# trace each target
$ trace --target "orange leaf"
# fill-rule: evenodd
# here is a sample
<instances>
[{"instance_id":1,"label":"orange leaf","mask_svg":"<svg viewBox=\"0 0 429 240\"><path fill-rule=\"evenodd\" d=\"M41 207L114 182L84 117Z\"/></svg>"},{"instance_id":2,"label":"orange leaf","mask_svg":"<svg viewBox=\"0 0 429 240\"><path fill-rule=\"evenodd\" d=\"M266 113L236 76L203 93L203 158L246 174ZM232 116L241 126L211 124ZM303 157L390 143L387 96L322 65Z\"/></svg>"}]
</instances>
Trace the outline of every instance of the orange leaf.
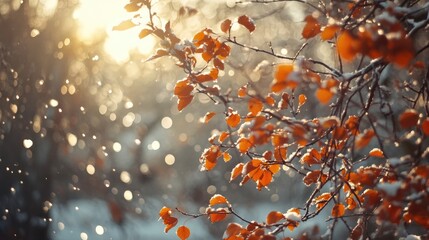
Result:
<instances>
[{"instance_id":1,"label":"orange leaf","mask_svg":"<svg viewBox=\"0 0 429 240\"><path fill-rule=\"evenodd\" d=\"M267 96L265 99L266 103L271 106L274 106L275 104L275 99L271 96Z\"/></svg>"},{"instance_id":2,"label":"orange leaf","mask_svg":"<svg viewBox=\"0 0 429 240\"><path fill-rule=\"evenodd\" d=\"M368 145L370 141L371 141L375 134L374 130L372 129L366 129L365 131L357 136L355 142L357 150L358 149L360 149Z\"/></svg>"},{"instance_id":3,"label":"orange leaf","mask_svg":"<svg viewBox=\"0 0 429 240\"><path fill-rule=\"evenodd\" d=\"M212 78L213 79L217 79L218 77L219 70L216 68L212 68L212 69L209 74Z\"/></svg>"},{"instance_id":4,"label":"orange leaf","mask_svg":"<svg viewBox=\"0 0 429 240\"><path fill-rule=\"evenodd\" d=\"M186 106L190 104L193 99L193 97L194 96L191 95L187 96L179 97L178 102L178 109L179 111L183 110Z\"/></svg>"},{"instance_id":5,"label":"orange leaf","mask_svg":"<svg viewBox=\"0 0 429 240\"><path fill-rule=\"evenodd\" d=\"M249 17L247 15L243 15L238 18L238 23L242 25L248 29L250 31L248 32L253 32L255 29L255 24L253 20Z\"/></svg>"},{"instance_id":6,"label":"orange leaf","mask_svg":"<svg viewBox=\"0 0 429 240\"><path fill-rule=\"evenodd\" d=\"M362 193L362 197L366 198L365 199L365 201L364 205L370 207L374 206L379 203L381 198L380 197L378 191L377 191L373 189L367 189Z\"/></svg>"},{"instance_id":7,"label":"orange leaf","mask_svg":"<svg viewBox=\"0 0 429 240\"><path fill-rule=\"evenodd\" d=\"M219 137L218 141L221 143L229 137L229 133L227 132L222 132Z\"/></svg>"},{"instance_id":8,"label":"orange leaf","mask_svg":"<svg viewBox=\"0 0 429 240\"><path fill-rule=\"evenodd\" d=\"M355 209L357 205L355 200L351 197L347 197L345 200L347 204L348 204L347 209L351 210Z\"/></svg>"},{"instance_id":9,"label":"orange leaf","mask_svg":"<svg viewBox=\"0 0 429 240\"><path fill-rule=\"evenodd\" d=\"M247 87L245 86L243 86L239 88L238 91L238 96L241 97L245 97L247 93Z\"/></svg>"},{"instance_id":10,"label":"orange leaf","mask_svg":"<svg viewBox=\"0 0 429 240\"><path fill-rule=\"evenodd\" d=\"M163 218L165 226L164 231L166 233L178 223L178 219L174 217L168 216L165 218Z\"/></svg>"},{"instance_id":11,"label":"orange leaf","mask_svg":"<svg viewBox=\"0 0 429 240\"><path fill-rule=\"evenodd\" d=\"M231 27L232 21L229 19L224 20L221 24L221 30L225 33L229 32Z\"/></svg>"},{"instance_id":12,"label":"orange leaf","mask_svg":"<svg viewBox=\"0 0 429 240\"><path fill-rule=\"evenodd\" d=\"M287 78L292 71L293 71L294 67L292 64L282 64L277 66L277 70L275 74L275 80L278 82L283 82L287 80Z\"/></svg>"},{"instance_id":13,"label":"orange leaf","mask_svg":"<svg viewBox=\"0 0 429 240\"><path fill-rule=\"evenodd\" d=\"M151 34L153 31L149 29L143 29L139 34L139 38L141 39Z\"/></svg>"},{"instance_id":14,"label":"orange leaf","mask_svg":"<svg viewBox=\"0 0 429 240\"><path fill-rule=\"evenodd\" d=\"M243 166L242 174L248 174L257 169L259 169L259 168L262 163L263 162L259 159L257 159L255 158L248 162Z\"/></svg>"},{"instance_id":15,"label":"orange leaf","mask_svg":"<svg viewBox=\"0 0 429 240\"><path fill-rule=\"evenodd\" d=\"M426 135L429 135L429 118L427 118L424 120L423 121L421 125L422 132Z\"/></svg>"},{"instance_id":16,"label":"orange leaf","mask_svg":"<svg viewBox=\"0 0 429 240\"><path fill-rule=\"evenodd\" d=\"M306 24L302 32L302 34L303 38L308 39L313 37L320 33L321 31L320 29L321 27L317 20L313 16L309 15L305 18Z\"/></svg>"},{"instance_id":17,"label":"orange leaf","mask_svg":"<svg viewBox=\"0 0 429 240\"><path fill-rule=\"evenodd\" d=\"M237 147L241 154L242 153L246 153L252 146L252 144L249 139L242 137L237 140Z\"/></svg>"},{"instance_id":18,"label":"orange leaf","mask_svg":"<svg viewBox=\"0 0 429 240\"><path fill-rule=\"evenodd\" d=\"M316 207L318 211L319 210L325 206L328 202L331 197L331 194L329 193L324 193L314 199L314 202L316 203Z\"/></svg>"},{"instance_id":19,"label":"orange leaf","mask_svg":"<svg viewBox=\"0 0 429 240\"><path fill-rule=\"evenodd\" d=\"M279 170L280 171L281 168L280 165L276 164L274 165L270 165L268 168L268 169L272 174L276 174Z\"/></svg>"},{"instance_id":20,"label":"orange leaf","mask_svg":"<svg viewBox=\"0 0 429 240\"><path fill-rule=\"evenodd\" d=\"M191 232L190 232L189 228L183 225L179 227L178 228L176 232L177 236L182 240L187 240L185 239L189 238Z\"/></svg>"},{"instance_id":21,"label":"orange leaf","mask_svg":"<svg viewBox=\"0 0 429 240\"><path fill-rule=\"evenodd\" d=\"M272 158L273 153L270 151L265 151L263 154L264 159L267 159L265 160L270 161Z\"/></svg>"},{"instance_id":22,"label":"orange leaf","mask_svg":"<svg viewBox=\"0 0 429 240\"><path fill-rule=\"evenodd\" d=\"M160 217L161 218L165 218L167 216L171 215L172 211L171 213L171 209L165 206L163 206L159 213Z\"/></svg>"},{"instance_id":23,"label":"orange leaf","mask_svg":"<svg viewBox=\"0 0 429 240\"><path fill-rule=\"evenodd\" d=\"M306 164L310 166L314 164L320 164L321 162L321 156L319 152L315 149L311 149L301 157L300 162L302 164Z\"/></svg>"},{"instance_id":24,"label":"orange leaf","mask_svg":"<svg viewBox=\"0 0 429 240\"><path fill-rule=\"evenodd\" d=\"M229 162L230 161L232 157L231 156L228 152L224 152L223 155L224 160L225 162Z\"/></svg>"},{"instance_id":25,"label":"orange leaf","mask_svg":"<svg viewBox=\"0 0 429 240\"><path fill-rule=\"evenodd\" d=\"M211 118L217 113L213 112L207 112L204 117L203 116L202 122L207 123L211 120Z\"/></svg>"},{"instance_id":26,"label":"orange leaf","mask_svg":"<svg viewBox=\"0 0 429 240\"><path fill-rule=\"evenodd\" d=\"M257 187L259 191L262 187L265 187L269 185L272 181L273 180L272 173L270 171L266 170L264 170L262 175L260 179L259 179L257 183L258 185Z\"/></svg>"},{"instance_id":27,"label":"orange leaf","mask_svg":"<svg viewBox=\"0 0 429 240\"><path fill-rule=\"evenodd\" d=\"M228 200L223 196L219 194L214 194L216 195L213 195L209 202L209 206L211 207L211 206L219 204L228 204Z\"/></svg>"},{"instance_id":28,"label":"orange leaf","mask_svg":"<svg viewBox=\"0 0 429 240\"><path fill-rule=\"evenodd\" d=\"M220 147L218 146L213 145L209 148L206 148L202 154L200 158L200 160L203 164L204 170L210 171L210 170L214 168L217 162L217 158L221 155Z\"/></svg>"},{"instance_id":29,"label":"orange leaf","mask_svg":"<svg viewBox=\"0 0 429 240\"><path fill-rule=\"evenodd\" d=\"M182 96L189 96L193 90L194 88L191 84L190 86L188 79L184 79L179 81L178 81L175 86L174 91L174 95L181 97Z\"/></svg>"},{"instance_id":30,"label":"orange leaf","mask_svg":"<svg viewBox=\"0 0 429 240\"><path fill-rule=\"evenodd\" d=\"M340 28L339 26L335 25L331 25L324 28L320 35L321 39L327 41L325 40L330 40L334 37L336 33Z\"/></svg>"},{"instance_id":31,"label":"orange leaf","mask_svg":"<svg viewBox=\"0 0 429 240\"><path fill-rule=\"evenodd\" d=\"M325 104L329 103L334 94L328 89L324 88L318 88L315 93L316 98L321 102L319 103Z\"/></svg>"},{"instance_id":32,"label":"orange leaf","mask_svg":"<svg viewBox=\"0 0 429 240\"><path fill-rule=\"evenodd\" d=\"M380 158L384 158L384 154L383 151L378 148L376 148L372 149L369 153L369 156Z\"/></svg>"},{"instance_id":33,"label":"orange leaf","mask_svg":"<svg viewBox=\"0 0 429 240\"><path fill-rule=\"evenodd\" d=\"M249 111L250 112L254 115L257 115L263 108L263 102L256 98L251 98L248 103L248 107Z\"/></svg>"},{"instance_id":34,"label":"orange leaf","mask_svg":"<svg viewBox=\"0 0 429 240\"><path fill-rule=\"evenodd\" d=\"M276 160L276 161L281 163L286 160L287 156L287 148L285 147L276 147L274 151L274 157Z\"/></svg>"},{"instance_id":35,"label":"orange leaf","mask_svg":"<svg viewBox=\"0 0 429 240\"><path fill-rule=\"evenodd\" d=\"M240 233L243 228L240 224L234 223L229 223L227 227L225 232L227 237L234 236L240 234Z\"/></svg>"},{"instance_id":36,"label":"orange leaf","mask_svg":"<svg viewBox=\"0 0 429 240\"><path fill-rule=\"evenodd\" d=\"M282 212L276 211L272 211L267 215L266 219L266 223L269 224L271 224L276 223L283 219L285 219L285 217Z\"/></svg>"},{"instance_id":37,"label":"orange leaf","mask_svg":"<svg viewBox=\"0 0 429 240\"><path fill-rule=\"evenodd\" d=\"M408 109L399 116L399 122L402 128L410 128L416 126L419 119L419 115L417 111L413 109Z\"/></svg>"},{"instance_id":38,"label":"orange leaf","mask_svg":"<svg viewBox=\"0 0 429 240\"><path fill-rule=\"evenodd\" d=\"M337 40L337 50L339 54L342 59L350 61L353 60L357 53L359 53L359 52L361 48L361 44L358 39L354 38L349 32L345 31L340 34L340 35Z\"/></svg>"},{"instance_id":39,"label":"orange leaf","mask_svg":"<svg viewBox=\"0 0 429 240\"><path fill-rule=\"evenodd\" d=\"M214 65L217 69L224 70L224 65L223 61L218 58L214 58L213 63Z\"/></svg>"},{"instance_id":40,"label":"orange leaf","mask_svg":"<svg viewBox=\"0 0 429 240\"><path fill-rule=\"evenodd\" d=\"M226 210L222 208L221 209L217 209L215 210L211 208L207 208L207 210L206 211L211 222L213 223L221 221L226 218L227 214L228 214Z\"/></svg>"},{"instance_id":41,"label":"orange leaf","mask_svg":"<svg viewBox=\"0 0 429 240\"><path fill-rule=\"evenodd\" d=\"M340 217L344 215L345 211L345 206L343 204L339 203L340 204L335 204L335 205L332 210L331 215L334 217Z\"/></svg>"},{"instance_id":42,"label":"orange leaf","mask_svg":"<svg viewBox=\"0 0 429 240\"><path fill-rule=\"evenodd\" d=\"M304 94L300 94L299 97L299 107L301 107L304 103L305 105L306 100L307 102L307 98Z\"/></svg>"},{"instance_id":43,"label":"orange leaf","mask_svg":"<svg viewBox=\"0 0 429 240\"><path fill-rule=\"evenodd\" d=\"M320 175L321 175L321 171L319 170L313 170L315 171L308 172L304 178L303 177L303 181L306 186L309 186L314 183L317 183Z\"/></svg>"},{"instance_id":44,"label":"orange leaf","mask_svg":"<svg viewBox=\"0 0 429 240\"><path fill-rule=\"evenodd\" d=\"M239 124L241 120L241 119L239 114L235 112L232 113L232 114L227 117L226 116L226 121L228 125L229 126L233 128L239 125Z\"/></svg>"},{"instance_id":45,"label":"orange leaf","mask_svg":"<svg viewBox=\"0 0 429 240\"><path fill-rule=\"evenodd\" d=\"M236 165L231 172L230 182L232 181L236 178L241 174L243 169L244 163L240 163Z\"/></svg>"}]
</instances>

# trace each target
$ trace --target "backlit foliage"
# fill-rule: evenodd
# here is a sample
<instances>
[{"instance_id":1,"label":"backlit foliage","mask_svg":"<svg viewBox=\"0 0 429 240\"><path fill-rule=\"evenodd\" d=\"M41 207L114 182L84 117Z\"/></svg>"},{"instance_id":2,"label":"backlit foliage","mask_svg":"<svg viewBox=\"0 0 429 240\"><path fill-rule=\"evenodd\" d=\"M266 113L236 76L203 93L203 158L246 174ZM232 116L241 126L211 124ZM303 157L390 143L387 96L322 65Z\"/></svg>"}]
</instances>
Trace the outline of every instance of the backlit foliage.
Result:
<instances>
[{"instance_id":1,"label":"backlit foliage","mask_svg":"<svg viewBox=\"0 0 429 240\"><path fill-rule=\"evenodd\" d=\"M336 65L330 65L297 52L289 56L280 55L272 48L268 50L246 45L233 35L232 28L242 28L253 34L260 34L252 16L242 15L222 21L219 26L203 28L191 40L179 39L168 22L161 24L156 21L150 0L132 0L125 8L131 12L146 12L150 15L139 36L143 38L151 34L158 38L162 45L149 60L166 56L173 58L186 75L183 79L178 79L174 88L178 111L186 108L197 94L206 95L215 104L224 106L223 112L215 112L212 108L201 120L206 123L211 119L220 119L224 130L215 132L200 158L201 170L210 171L223 162L233 162L229 181L239 181L240 185L253 184L259 190L269 189L278 175L291 171L301 176L303 184L312 190L306 201L289 210L268 212L264 222L243 218L225 196L213 195L204 213L190 214L178 208L174 210L164 207L160 213L166 232L177 224L177 218L171 216L174 211L195 218L207 216L211 222L230 221L223 234L224 239L289 239L296 227L323 212L329 214L328 235L332 237L337 226L343 225L351 239L379 238L384 234L397 236L403 234L395 230L399 225L409 233L424 234L429 228L429 193L428 137L429 132L428 41L417 41L419 36L427 36L429 4L424 1L297 1L314 11L303 19L302 36L302 41L309 44L317 42L331 46L338 58ZM232 48L251 50L264 56L277 58L271 84L262 90L250 81L234 89L221 87L221 72L229 62ZM324 115L309 117L302 112L311 111L310 106L327 110ZM187 228L181 227L177 231L178 238L185 239L191 235ZM131 20L126 20L114 28L120 30L135 26ZM283 1L250 1L255 5ZM373 229L374 224L380 230L383 226L383 231Z\"/></svg>"}]
</instances>

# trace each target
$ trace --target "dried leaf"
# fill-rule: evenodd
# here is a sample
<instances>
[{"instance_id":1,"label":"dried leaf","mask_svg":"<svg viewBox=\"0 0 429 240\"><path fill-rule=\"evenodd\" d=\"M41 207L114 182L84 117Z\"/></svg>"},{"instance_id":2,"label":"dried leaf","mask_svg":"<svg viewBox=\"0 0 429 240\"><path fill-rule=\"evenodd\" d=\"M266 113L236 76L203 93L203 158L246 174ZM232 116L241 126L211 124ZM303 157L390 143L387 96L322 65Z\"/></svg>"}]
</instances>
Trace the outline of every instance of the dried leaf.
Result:
<instances>
[{"instance_id":1,"label":"dried leaf","mask_svg":"<svg viewBox=\"0 0 429 240\"><path fill-rule=\"evenodd\" d=\"M305 18L306 24L302 32L302 34L303 38L307 39L311 38L315 36L321 32L321 27L317 20L313 16L309 15Z\"/></svg>"},{"instance_id":2,"label":"dried leaf","mask_svg":"<svg viewBox=\"0 0 429 240\"><path fill-rule=\"evenodd\" d=\"M171 229L178 223L178 219L174 217L168 216L170 217L167 217L163 219L164 221L165 226L164 231L166 234Z\"/></svg>"},{"instance_id":3,"label":"dried leaf","mask_svg":"<svg viewBox=\"0 0 429 240\"><path fill-rule=\"evenodd\" d=\"M416 126L419 119L419 114L416 110L412 109L408 109L399 116L399 122L401 127L405 129L408 128L414 127Z\"/></svg>"},{"instance_id":4,"label":"dried leaf","mask_svg":"<svg viewBox=\"0 0 429 240\"><path fill-rule=\"evenodd\" d=\"M337 204L335 204L331 212L331 215L334 217L342 217L344 215L345 211L345 206L343 204L339 203Z\"/></svg>"},{"instance_id":5,"label":"dried leaf","mask_svg":"<svg viewBox=\"0 0 429 240\"><path fill-rule=\"evenodd\" d=\"M224 65L223 61L218 58L214 58L213 63L214 65L217 69L224 70Z\"/></svg>"},{"instance_id":6,"label":"dried leaf","mask_svg":"<svg viewBox=\"0 0 429 240\"><path fill-rule=\"evenodd\" d=\"M355 145L357 149L360 149L368 145L369 143L375 135L375 133L373 129L367 129L362 133L357 136L355 140Z\"/></svg>"},{"instance_id":7,"label":"dried leaf","mask_svg":"<svg viewBox=\"0 0 429 240\"><path fill-rule=\"evenodd\" d=\"M179 97L178 101L178 105L177 107L180 112L182 110L191 103L193 99L193 96L191 95L187 96L185 96Z\"/></svg>"},{"instance_id":8,"label":"dried leaf","mask_svg":"<svg viewBox=\"0 0 429 240\"><path fill-rule=\"evenodd\" d=\"M221 24L221 29L224 33L228 33L230 30L232 22L230 19L228 19L224 20Z\"/></svg>"},{"instance_id":9,"label":"dried leaf","mask_svg":"<svg viewBox=\"0 0 429 240\"><path fill-rule=\"evenodd\" d=\"M194 87L191 85L189 83L188 79L184 79L177 82L174 89L174 94L179 97L184 96L190 96L192 91L193 91Z\"/></svg>"},{"instance_id":10,"label":"dried leaf","mask_svg":"<svg viewBox=\"0 0 429 240\"><path fill-rule=\"evenodd\" d=\"M271 224L276 223L283 219L285 219L285 218L284 214L278 211L272 211L267 215L266 219L266 223L269 224Z\"/></svg>"},{"instance_id":11,"label":"dried leaf","mask_svg":"<svg viewBox=\"0 0 429 240\"><path fill-rule=\"evenodd\" d=\"M315 171L308 172L304 178L303 177L303 181L306 186L309 186L314 183L317 183L320 175L321 175L321 171L319 170L313 170Z\"/></svg>"},{"instance_id":12,"label":"dried leaf","mask_svg":"<svg viewBox=\"0 0 429 240\"><path fill-rule=\"evenodd\" d=\"M151 34L153 31L149 29L142 29L139 34L139 38L142 39L147 36Z\"/></svg>"},{"instance_id":13,"label":"dried leaf","mask_svg":"<svg viewBox=\"0 0 429 240\"><path fill-rule=\"evenodd\" d=\"M241 232L243 228L240 224L236 223L229 223L227 227L225 232L227 237L229 237L237 235Z\"/></svg>"},{"instance_id":14,"label":"dried leaf","mask_svg":"<svg viewBox=\"0 0 429 240\"><path fill-rule=\"evenodd\" d=\"M253 20L249 17L247 15L243 15L238 18L238 23L245 27L250 31L248 32L253 32L255 29L255 24Z\"/></svg>"}]
</instances>

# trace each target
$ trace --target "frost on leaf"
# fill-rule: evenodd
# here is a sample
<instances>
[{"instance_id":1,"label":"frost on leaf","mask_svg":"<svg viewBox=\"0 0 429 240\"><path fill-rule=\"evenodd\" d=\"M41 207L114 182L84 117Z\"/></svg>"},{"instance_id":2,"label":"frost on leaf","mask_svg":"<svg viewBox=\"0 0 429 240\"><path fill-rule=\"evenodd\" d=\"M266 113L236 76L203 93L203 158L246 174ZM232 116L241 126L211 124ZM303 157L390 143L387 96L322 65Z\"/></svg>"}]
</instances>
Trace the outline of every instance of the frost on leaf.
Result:
<instances>
[{"instance_id":1,"label":"frost on leaf","mask_svg":"<svg viewBox=\"0 0 429 240\"><path fill-rule=\"evenodd\" d=\"M219 194L214 194L216 195L213 195L209 202L209 206L212 207L213 205L222 204L228 204L228 200L223 196Z\"/></svg>"},{"instance_id":2,"label":"frost on leaf","mask_svg":"<svg viewBox=\"0 0 429 240\"><path fill-rule=\"evenodd\" d=\"M369 156L380 158L384 158L384 154L383 151L378 148L376 148L372 149L369 153Z\"/></svg>"}]
</instances>

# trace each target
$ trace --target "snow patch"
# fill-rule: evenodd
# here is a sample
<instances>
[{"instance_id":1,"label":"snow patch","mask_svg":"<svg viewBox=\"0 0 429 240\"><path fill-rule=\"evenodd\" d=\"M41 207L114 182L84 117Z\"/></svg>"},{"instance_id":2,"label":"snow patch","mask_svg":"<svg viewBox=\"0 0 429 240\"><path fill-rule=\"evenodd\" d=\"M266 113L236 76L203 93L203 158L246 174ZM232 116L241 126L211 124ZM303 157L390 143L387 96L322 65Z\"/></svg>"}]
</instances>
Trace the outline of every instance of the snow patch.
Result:
<instances>
[{"instance_id":1,"label":"snow patch","mask_svg":"<svg viewBox=\"0 0 429 240\"><path fill-rule=\"evenodd\" d=\"M378 189L384 192L389 196L393 196L392 197L396 195L398 190L399 190L402 184L402 182L398 181L390 183L378 183L377 186Z\"/></svg>"}]
</instances>

